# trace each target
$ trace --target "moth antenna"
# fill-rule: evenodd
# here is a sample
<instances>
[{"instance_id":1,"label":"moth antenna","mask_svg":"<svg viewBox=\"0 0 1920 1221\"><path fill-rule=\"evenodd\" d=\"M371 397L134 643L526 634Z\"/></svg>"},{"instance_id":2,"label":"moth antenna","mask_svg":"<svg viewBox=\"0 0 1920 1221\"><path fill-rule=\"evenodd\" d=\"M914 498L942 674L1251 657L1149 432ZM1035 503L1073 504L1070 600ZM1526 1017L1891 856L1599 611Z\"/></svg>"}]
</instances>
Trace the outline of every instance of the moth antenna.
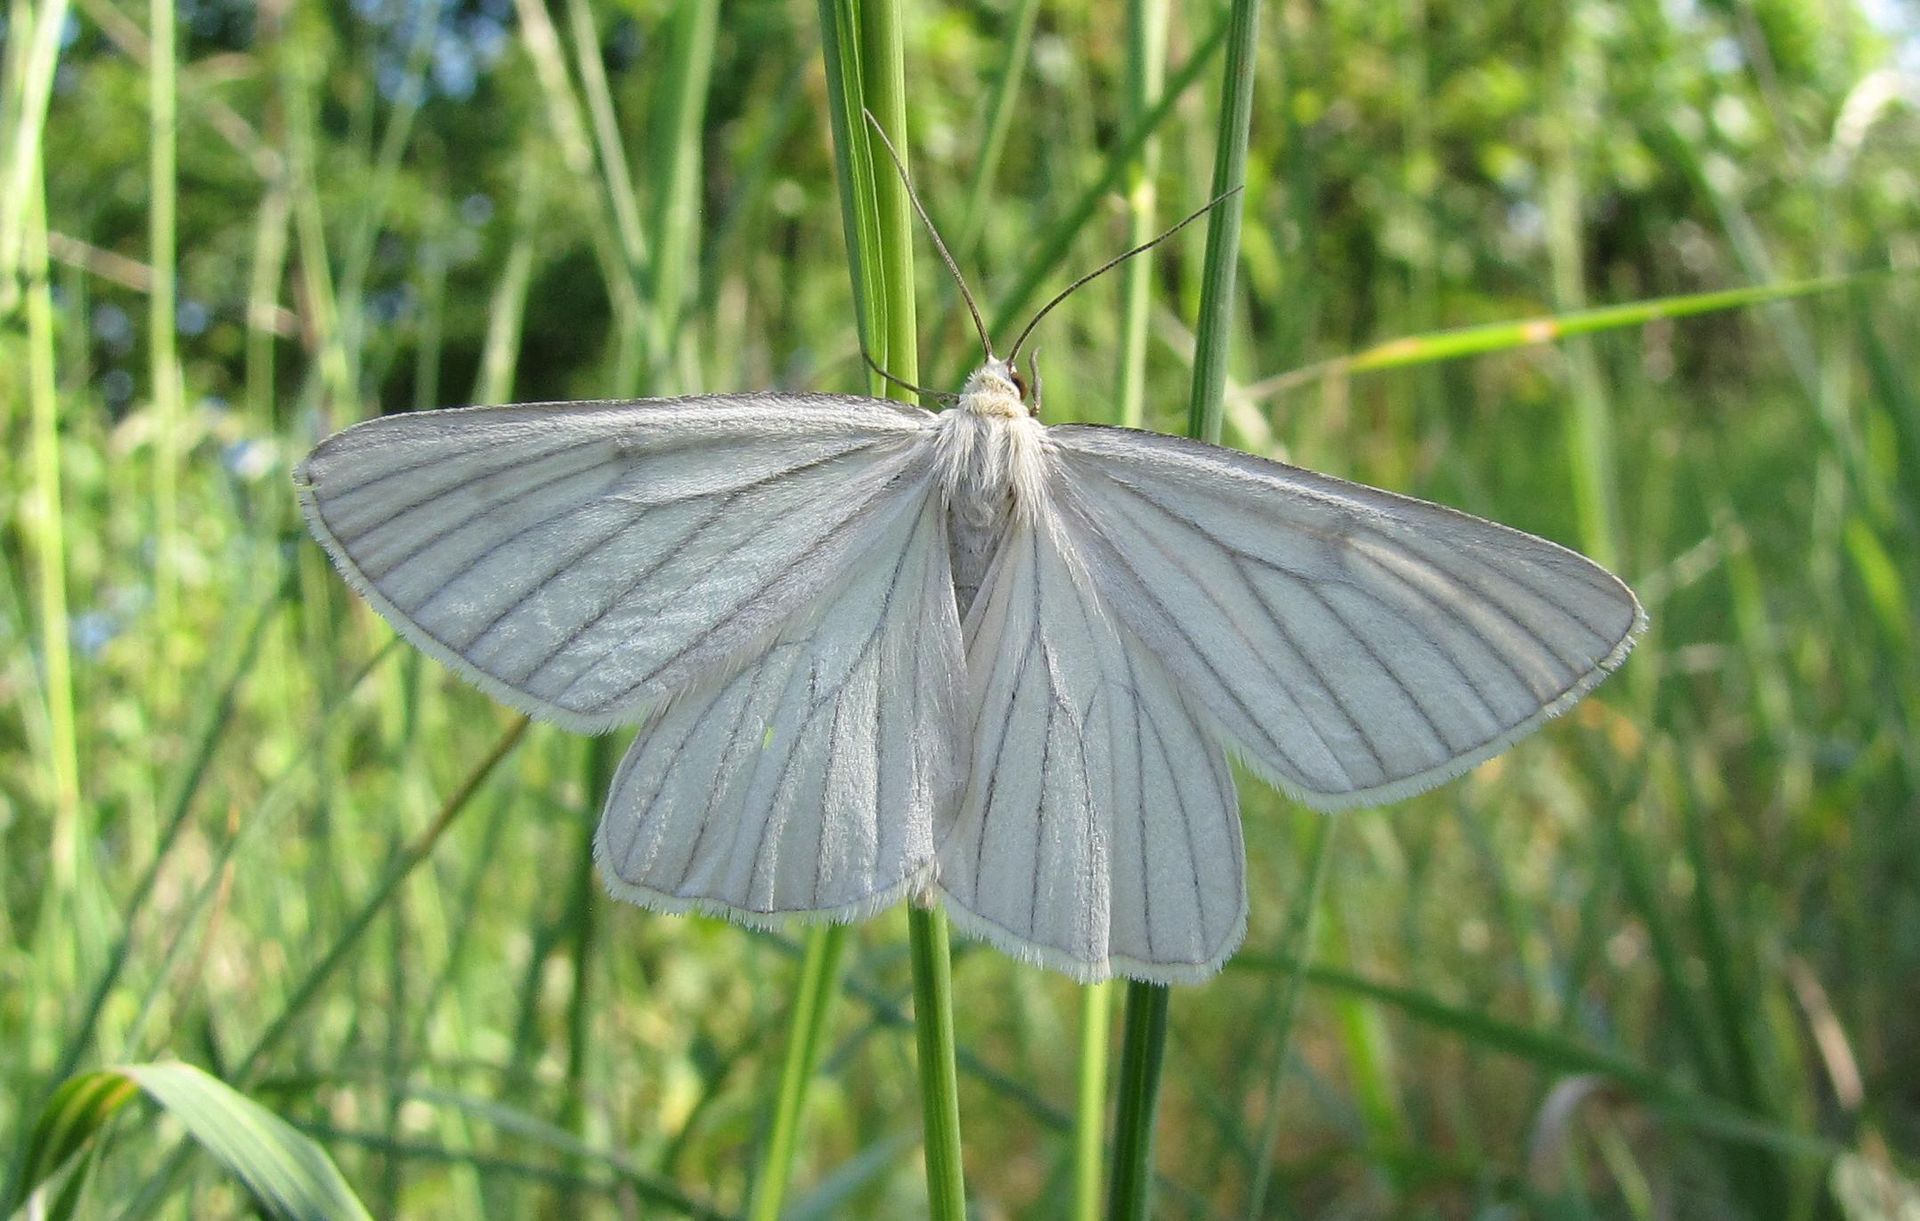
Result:
<instances>
[{"instance_id":1,"label":"moth antenna","mask_svg":"<svg viewBox=\"0 0 1920 1221\"><path fill-rule=\"evenodd\" d=\"M860 351L863 359L870 369L884 380L921 397L943 401L954 396L947 393L928 389L902 379L892 374L880 365L874 358L867 347L864 336L860 336L859 341Z\"/></svg>"},{"instance_id":2,"label":"moth antenna","mask_svg":"<svg viewBox=\"0 0 1920 1221\"><path fill-rule=\"evenodd\" d=\"M1007 358L1010 363L1016 359L1019 351L1042 319L1077 290L1131 258L1152 249L1242 191L1244 186L1236 186L1217 196L1206 204L1150 240L1124 252L1075 280L1044 305L1031 320L1016 340Z\"/></svg>"},{"instance_id":3,"label":"moth antenna","mask_svg":"<svg viewBox=\"0 0 1920 1221\"><path fill-rule=\"evenodd\" d=\"M863 113L894 164L913 207L925 226L940 257L956 283L974 324L987 358L994 359L994 352L982 316L957 264L916 193L902 159L879 122L869 109L863 108Z\"/></svg>"}]
</instances>

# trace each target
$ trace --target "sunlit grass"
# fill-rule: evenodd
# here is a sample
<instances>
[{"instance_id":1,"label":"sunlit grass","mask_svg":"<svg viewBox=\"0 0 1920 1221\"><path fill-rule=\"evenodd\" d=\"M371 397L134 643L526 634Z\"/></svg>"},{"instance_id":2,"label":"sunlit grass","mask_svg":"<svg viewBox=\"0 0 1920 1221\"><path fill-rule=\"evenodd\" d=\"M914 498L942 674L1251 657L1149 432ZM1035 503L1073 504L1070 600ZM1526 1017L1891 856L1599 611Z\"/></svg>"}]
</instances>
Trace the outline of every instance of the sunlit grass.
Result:
<instances>
[{"instance_id":1,"label":"sunlit grass","mask_svg":"<svg viewBox=\"0 0 1920 1221\"><path fill-rule=\"evenodd\" d=\"M0 554L0 1132L15 1193L48 1171L33 1133L64 1133L48 1202L83 1216L244 1213L243 1180L105 1069L185 1059L313 1136L372 1215L654 1214L919 1215L929 1208L913 954L903 912L839 933L768 934L639 912L603 896L589 835L622 743L524 727L393 640L298 531L287 472L324 431L374 412L458 401L785 387L862 390L857 321L891 369L951 380L976 356L895 205L848 203L895 190L856 130L868 104L909 151L916 183L1004 338L1067 277L1210 198L1231 26L1227 6L1169 11L1163 90L1147 89L1116 9L809 7L514 5L464 95L440 27L293 4L214 35L185 16L172 53L146 27L174 5L81 4L20 0L9 7L0 111ZM1920 917L1920 669L1912 624L1920 577L1913 114L1882 98L1883 43L1858 18L1790 4L1737 15L1591 0L1546 17L1341 3L1308 10L1268 1L1251 60L1243 219L1230 328L1198 322L1210 273L1200 226L1067 305L1042 335L1049 415L1185 430L1188 385L1228 405L1227 438L1605 552L1646 599L1655 627L1620 675L1545 733L1431 796L1331 823L1243 783L1252 911L1247 950L1216 982L1171 994L1151 1188L1156 1215L1833 1215L1833 1182L1913 1174ZM954 941L951 1038L967 1202L981 1215L1086 1215L1095 1122L1126 1091L1083 1043L1084 990ZM863 100L889 39L823 59L823 22L858 40L875 14L898 21L897 97ZM38 1129L52 1099L112 1100Z\"/></svg>"}]
</instances>

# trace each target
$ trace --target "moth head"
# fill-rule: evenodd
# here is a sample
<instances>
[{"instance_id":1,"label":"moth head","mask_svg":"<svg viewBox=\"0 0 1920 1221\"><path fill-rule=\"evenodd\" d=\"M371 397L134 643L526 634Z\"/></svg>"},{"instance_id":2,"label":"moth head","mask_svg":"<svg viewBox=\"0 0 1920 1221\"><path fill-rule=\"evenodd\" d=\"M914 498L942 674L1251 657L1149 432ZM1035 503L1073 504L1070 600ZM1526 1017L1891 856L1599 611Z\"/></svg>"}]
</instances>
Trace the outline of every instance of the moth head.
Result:
<instances>
[{"instance_id":1,"label":"moth head","mask_svg":"<svg viewBox=\"0 0 1920 1221\"><path fill-rule=\"evenodd\" d=\"M1028 382L1011 361L990 357L967 381L961 395L961 408L978 414L1006 418L1025 418L1034 414L1028 403L1030 394Z\"/></svg>"}]
</instances>

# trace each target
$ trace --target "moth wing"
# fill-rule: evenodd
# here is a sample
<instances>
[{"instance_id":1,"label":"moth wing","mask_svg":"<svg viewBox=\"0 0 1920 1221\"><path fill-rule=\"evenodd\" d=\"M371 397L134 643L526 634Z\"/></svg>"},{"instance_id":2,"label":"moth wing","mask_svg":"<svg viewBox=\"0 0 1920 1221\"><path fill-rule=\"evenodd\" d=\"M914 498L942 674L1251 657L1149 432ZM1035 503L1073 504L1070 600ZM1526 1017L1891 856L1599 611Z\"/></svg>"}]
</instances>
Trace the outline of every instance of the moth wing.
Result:
<instances>
[{"instance_id":1,"label":"moth wing","mask_svg":"<svg viewBox=\"0 0 1920 1221\"><path fill-rule=\"evenodd\" d=\"M939 877L956 926L1014 955L1090 982L1118 974L1159 983L1194 982L1211 975L1243 939L1245 923L1244 864L1235 790L1226 758L1160 662L1105 608L1043 506L1034 519L1014 519L967 623L971 756L967 787L939 845Z\"/></svg>"},{"instance_id":2,"label":"moth wing","mask_svg":"<svg viewBox=\"0 0 1920 1221\"><path fill-rule=\"evenodd\" d=\"M927 496L913 515L902 515L811 613L783 630L763 656L718 685L676 697L643 727L616 774L596 840L596 853L613 894L658 911L704 910L758 925L790 913L848 921L884 908L923 885L932 865L934 810L952 804L961 713L962 658L940 497Z\"/></svg>"},{"instance_id":3,"label":"moth wing","mask_svg":"<svg viewBox=\"0 0 1920 1221\"><path fill-rule=\"evenodd\" d=\"M878 400L835 396L763 394L617 402L484 407L384 417L358 424L320 443L296 471L296 487L310 527L348 580L403 636L502 702L576 730L597 731L638 719L653 703L743 662L817 599L904 512L910 517L931 486L929 413Z\"/></svg>"},{"instance_id":4,"label":"moth wing","mask_svg":"<svg viewBox=\"0 0 1920 1221\"><path fill-rule=\"evenodd\" d=\"M1492 756L1580 698L1623 660L1646 620L1630 589L1600 566L1556 544L1449 509L1195 441L1096 425L1051 428L1053 501L1099 592L1252 767L1307 804L1326 809L1386 802L1426 789Z\"/></svg>"}]
</instances>

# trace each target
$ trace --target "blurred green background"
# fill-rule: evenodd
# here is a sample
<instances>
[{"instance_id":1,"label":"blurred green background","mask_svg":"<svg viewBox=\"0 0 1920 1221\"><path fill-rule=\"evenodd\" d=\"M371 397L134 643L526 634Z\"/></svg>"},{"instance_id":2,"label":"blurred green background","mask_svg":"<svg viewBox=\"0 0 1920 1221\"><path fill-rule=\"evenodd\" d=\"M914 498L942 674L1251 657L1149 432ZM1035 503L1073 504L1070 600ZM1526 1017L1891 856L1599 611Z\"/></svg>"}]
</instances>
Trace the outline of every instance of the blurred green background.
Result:
<instances>
[{"instance_id":1,"label":"blurred green background","mask_svg":"<svg viewBox=\"0 0 1920 1221\"><path fill-rule=\"evenodd\" d=\"M186 1059L313 1136L374 1216L734 1214L761 1161L799 969L798 938L636 911L603 895L588 845L619 742L531 730L407 649L337 579L298 523L288 473L319 436L365 415L456 403L766 388L862 389L819 32L828 4L633 0L9 1L0 68L0 1139L15 1194L35 1182L77 1215L246 1215L249 1196L162 1111L79 1075L106 1065ZM1262 16L1226 429L1228 443L1473 511L1584 549L1635 584L1654 626L1622 671L1565 719L1454 784L1391 809L1340 816L1318 893L1305 873L1319 818L1243 781L1252 917L1245 950L1215 982L1174 992L1157 1149L1161 1216L1909 1217L1920 1134L1920 366L1920 9L1890 0L1269 0ZM1002 338L1067 278L1207 200L1223 71L1212 3L917 3L904 10L913 177ZM961 942L954 963L968 1198L979 1217L1056 1216L1069 1205L1080 989ZM792 1215L912 1215L925 1209L902 914L854 931L797 1147ZM1205 230L1198 225L1055 313L1040 334L1049 416L1183 428ZM950 288L920 259L922 380L953 387L978 354ZM1627 326L1549 343L1551 325L1399 346L1388 370L1342 360L1403 337L1625 304ZM1663 319L1668 297L1835 278L1774 303ZM1156 111L1150 173L1131 160L1159 58L1128 24L1165 22L1170 103ZM1298 1017L1276 1020L1301 957ZM1127 389L1130 315L1145 362Z\"/></svg>"}]
</instances>

